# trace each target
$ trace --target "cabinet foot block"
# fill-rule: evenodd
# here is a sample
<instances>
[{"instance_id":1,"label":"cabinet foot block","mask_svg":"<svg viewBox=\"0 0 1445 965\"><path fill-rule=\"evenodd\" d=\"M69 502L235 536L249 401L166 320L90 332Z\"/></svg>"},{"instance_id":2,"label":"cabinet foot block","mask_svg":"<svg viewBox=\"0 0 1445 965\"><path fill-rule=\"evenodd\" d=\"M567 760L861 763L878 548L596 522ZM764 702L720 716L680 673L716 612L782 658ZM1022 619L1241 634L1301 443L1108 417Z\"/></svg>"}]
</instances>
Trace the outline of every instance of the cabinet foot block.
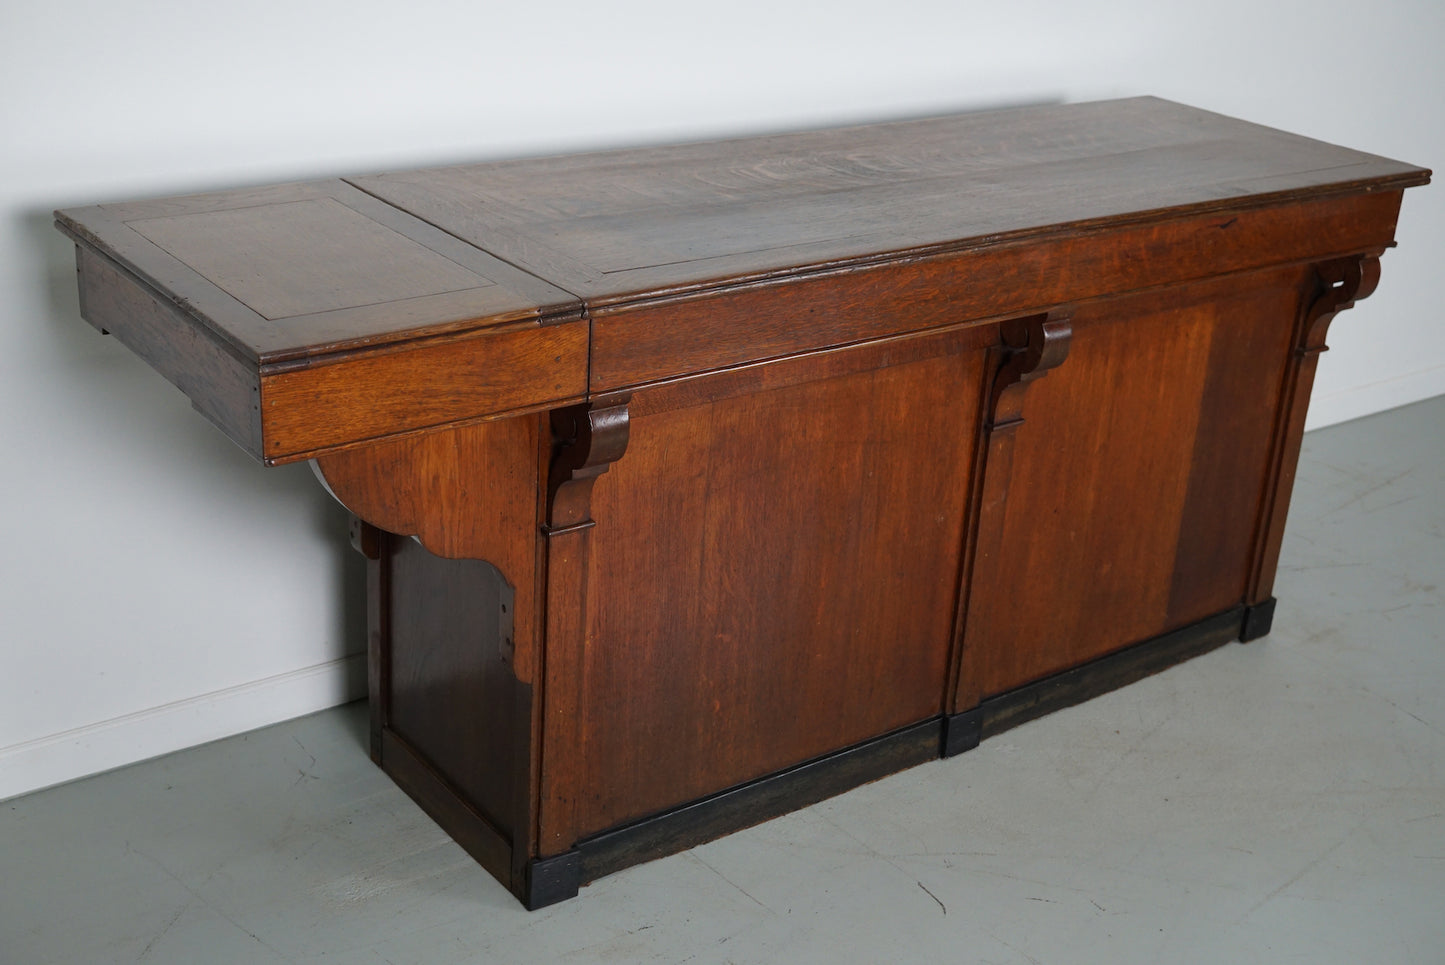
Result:
<instances>
[{"instance_id":1,"label":"cabinet foot block","mask_svg":"<svg viewBox=\"0 0 1445 965\"><path fill-rule=\"evenodd\" d=\"M1276 598L1270 597L1262 602L1245 608L1239 638L1240 642L1249 642L1265 636L1270 632L1277 602Z\"/></svg>"},{"instance_id":2,"label":"cabinet foot block","mask_svg":"<svg viewBox=\"0 0 1445 965\"><path fill-rule=\"evenodd\" d=\"M955 756L978 746L981 738L981 730L982 716L979 707L972 710L944 717L942 739L941 756L947 758Z\"/></svg>"},{"instance_id":3,"label":"cabinet foot block","mask_svg":"<svg viewBox=\"0 0 1445 965\"><path fill-rule=\"evenodd\" d=\"M527 866L525 893L521 896L523 903L528 910L536 910L575 897L578 893L581 883L581 854L575 849L558 855L542 859L533 859Z\"/></svg>"}]
</instances>

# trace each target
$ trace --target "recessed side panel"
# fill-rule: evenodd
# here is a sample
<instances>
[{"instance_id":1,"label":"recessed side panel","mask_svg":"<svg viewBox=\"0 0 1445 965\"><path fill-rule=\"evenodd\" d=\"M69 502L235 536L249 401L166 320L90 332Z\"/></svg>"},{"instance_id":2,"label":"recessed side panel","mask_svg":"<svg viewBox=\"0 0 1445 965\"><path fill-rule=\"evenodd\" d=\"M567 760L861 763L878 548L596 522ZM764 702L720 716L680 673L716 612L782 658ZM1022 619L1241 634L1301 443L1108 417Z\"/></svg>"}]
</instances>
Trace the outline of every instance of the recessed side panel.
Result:
<instances>
[{"instance_id":1,"label":"recessed side panel","mask_svg":"<svg viewBox=\"0 0 1445 965\"><path fill-rule=\"evenodd\" d=\"M512 644L516 593L498 568L483 560L448 560L431 554L414 539L393 539L390 559L391 619L389 726L461 792L468 804L510 835L518 783L526 773L525 761L516 759L529 721L520 714L519 685L507 661Z\"/></svg>"},{"instance_id":2,"label":"recessed side panel","mask_svg":"<svg viewBox=\"0 0 1445 965\"><path fill-rule=\"evenodd\" d=\"M886 349L864 370L739 394L730 374L717 377L711 398L704 379L674 398L680 408L655 407L668 388L635 397L628 452L594 486L587 639L580 718L586 750L579 833L590 834L739 784L938 715L947 671L984 352L975 346L888 366ZM839 361L797 359L798 372Z\"/></svg>"}]
</instances>

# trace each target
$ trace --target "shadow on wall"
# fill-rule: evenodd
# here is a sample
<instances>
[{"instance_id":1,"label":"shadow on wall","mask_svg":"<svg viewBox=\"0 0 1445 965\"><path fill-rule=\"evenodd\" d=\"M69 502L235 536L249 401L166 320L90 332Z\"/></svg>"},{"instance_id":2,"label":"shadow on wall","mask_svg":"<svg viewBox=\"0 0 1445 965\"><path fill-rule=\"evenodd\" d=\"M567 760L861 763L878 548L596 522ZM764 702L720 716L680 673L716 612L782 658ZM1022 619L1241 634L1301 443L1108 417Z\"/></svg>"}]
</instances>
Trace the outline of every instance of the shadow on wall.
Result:
<instances>
[{"instance_id":1,"label":"shadow on wall","mask_svg":"<svg viewBox=\"0 0 1445 965\"><path fill-rule=\"evenodd\" d=\"M306 463L265 469L192 408L184 396L116 340L103 335L80 317L74 244L54 227L51 210L26 212L21 219L23 247L36 259L31 276L45 289L36 303L49 307L46 317L31 320L44 329L46 339L39 344L56 373L74 372L74 379L54 388L82 399L71 407L93 423L78 434L92 434L98 429L115 439L125 458L163 466L191 477L196 490L207 492L220 513L235 505L273 505L287 517L309 519L313 533L333 546L341 558L341 585L333 588L333 606L339 609L341 634L334 658L364 650L366 637L364 560L348 546L348 513L320 487ZM101 488L106 457L115 458L113 449L96 457L96 486ZM353 692L365 692L365 681L347 681ZM118 530L129 526L122 514L116 515ZM246 518L236 518L237 526L247 526Z\"/></svg>"}]
</instances>

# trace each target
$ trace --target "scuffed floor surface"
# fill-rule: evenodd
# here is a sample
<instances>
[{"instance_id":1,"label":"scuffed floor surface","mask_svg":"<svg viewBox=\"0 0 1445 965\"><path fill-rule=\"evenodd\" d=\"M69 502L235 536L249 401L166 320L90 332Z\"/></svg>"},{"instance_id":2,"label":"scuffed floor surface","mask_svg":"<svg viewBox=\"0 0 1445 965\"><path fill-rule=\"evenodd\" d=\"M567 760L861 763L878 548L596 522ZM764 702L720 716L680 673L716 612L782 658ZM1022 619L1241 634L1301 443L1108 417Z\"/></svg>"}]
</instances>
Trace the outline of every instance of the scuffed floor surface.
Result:
<instances>
[{"instance_id":1,"label":"scuffed floor surface","mask_svg":"<svg viewBox=\"0 0 1445 965\"><path fill-rule=\"evenodd\" d=\"M1274 634L1257 644L1228 646L1153 678L999 736L956 760L935 762L726 839L595 882L576 900L529 915L366 760L362 708L335 710L0 804L0 960L7 964L133 962L355 963L538 962L791 963L1274 963L1445 962L1445 507L1445 397L1308 435L1283 556Z\"/></svg>"}]
</instances>

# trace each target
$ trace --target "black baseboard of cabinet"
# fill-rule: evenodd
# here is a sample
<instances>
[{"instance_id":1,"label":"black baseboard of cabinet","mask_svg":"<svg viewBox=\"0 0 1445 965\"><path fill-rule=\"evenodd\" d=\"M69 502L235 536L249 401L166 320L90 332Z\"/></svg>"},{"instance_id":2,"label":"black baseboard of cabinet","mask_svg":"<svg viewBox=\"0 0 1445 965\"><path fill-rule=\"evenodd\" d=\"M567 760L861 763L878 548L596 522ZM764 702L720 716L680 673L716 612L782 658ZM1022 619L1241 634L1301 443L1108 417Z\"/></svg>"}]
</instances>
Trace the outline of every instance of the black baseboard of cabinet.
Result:
<instances>
[{"instance_id":1,"label":"black baseboard of cabinet","mask_svg":"<svg viewBox=\"0 0 1445 965\"><path fill-rule=\"evenodd\" d=\"M523 892L518 896L530 910L574 897L582 884L634 865L673 854L810 805L929 760L952 757L978 745L980 740L1060 709L1080 703L1176 665L1243 636L1251 608L1240 606L987 700L974 709L956 715L934 718L583 840L562 854L528 863Z\"/></svg>"},{"instance_id":2,"label":"black baseboard of cabinet","mask_svg":"<svg viewBox=\"0 0 1445 965\"><path fill-rule=\"evenodd\" d=\"M942 719L934 718L653 816L581 841L575 846L581 857L580 878L584 883L630 866L678 852L818 802L896 772L939 757Z\"/></svg>"},{"instance_id":3,"label":"black baseboard of cabinet","mask_svg":"<svg viewBox=\"0 0 1445 965\"><path fill-rule=\"evenodd\" d=\"M984 701L978 706L980 735L984 739L1026 722L1114 690L1239 639L1246 608L1241 606L1117 651L1070 670L1059 673Z\"/></svg>"}]
</instances>

